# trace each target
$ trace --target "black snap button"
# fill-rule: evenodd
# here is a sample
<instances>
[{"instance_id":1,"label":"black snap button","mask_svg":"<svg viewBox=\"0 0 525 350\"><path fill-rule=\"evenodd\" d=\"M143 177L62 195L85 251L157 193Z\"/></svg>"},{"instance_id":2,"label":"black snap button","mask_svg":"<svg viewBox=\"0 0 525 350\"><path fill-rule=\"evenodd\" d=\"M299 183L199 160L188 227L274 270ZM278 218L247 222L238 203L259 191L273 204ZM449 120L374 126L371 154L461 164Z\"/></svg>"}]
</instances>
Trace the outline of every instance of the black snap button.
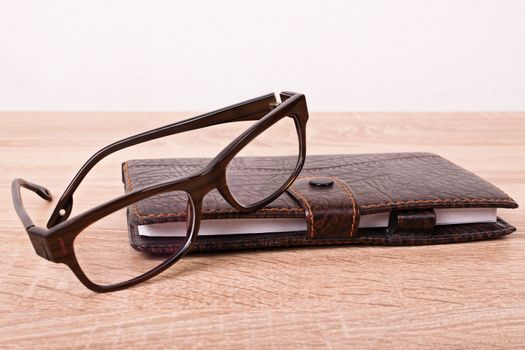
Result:
<instances>
[{"instance_id":1,"label":"black snap button","mask_svg":"<svg viewBox=\"0 0 525 350\"><path fill-rule=\"evenodd\" d=\"M334 183L334 181L328 178L314 178L309 181L310 186L316 187L323 188L331 187Z\"/></svg>"}]
</instances>

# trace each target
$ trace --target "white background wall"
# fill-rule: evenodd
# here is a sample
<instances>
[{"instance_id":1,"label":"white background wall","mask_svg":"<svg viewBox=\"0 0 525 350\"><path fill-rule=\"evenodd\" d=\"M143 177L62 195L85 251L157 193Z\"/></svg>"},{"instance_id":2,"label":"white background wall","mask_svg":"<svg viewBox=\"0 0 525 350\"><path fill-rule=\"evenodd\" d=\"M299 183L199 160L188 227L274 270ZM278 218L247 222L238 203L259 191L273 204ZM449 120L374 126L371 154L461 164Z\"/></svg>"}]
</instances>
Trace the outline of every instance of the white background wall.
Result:
<instances>
[{"instance_id":1,"label":"white background wall","mask_svg":"<svg viewBox=\"0 0 525 350\"><path fill-rule=\"evenodd\" d=\"M158 110L203 111L269 92L287 89L306 93L313 111L430 111L453 110L525 110L525 0L437 0L284 1L143 1L1 0L0 5L0 110Z\"/></svg>"}]
</instances>

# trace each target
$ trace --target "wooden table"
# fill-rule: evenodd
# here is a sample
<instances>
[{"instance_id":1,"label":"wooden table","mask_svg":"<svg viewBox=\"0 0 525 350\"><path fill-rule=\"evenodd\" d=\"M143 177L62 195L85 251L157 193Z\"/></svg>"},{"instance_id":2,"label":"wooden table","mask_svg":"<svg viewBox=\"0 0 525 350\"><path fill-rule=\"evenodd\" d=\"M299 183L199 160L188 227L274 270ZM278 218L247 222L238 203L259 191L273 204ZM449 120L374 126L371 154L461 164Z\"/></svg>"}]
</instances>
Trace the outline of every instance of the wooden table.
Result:
<instances>
[{"instance_id":1,"label":"wooden table","mask_svg":"<svg viewBox=\"0 0 525 350\"><path fill-rule=\"evenodd\" d=\"M350 345L372 348L524 348L525 341L525 221L523 209L501 210L500 215L519 228L517 232L503 239L464 244L411 247L327 247L266 250L194 255L186 257L172 269L146 284L116 293L96 294L83 287L65 265L53 264L36 255L12 207L9 181L18 176L48 187L58 197L74 174L89 156L103 146L122 137L188 117L186 113L0 113L0 190L2 221L0 228L0 348L167 348L346 348ZM313 113L309 122L308 147L309 154L420 151L435 152L473 171L500 187L520 203L525 203L525 113L412 113L387 114L369 113ZM75 206L86 209L122 192L119 167L122 160L135 157L211 156L242 129L238 126L206 130L157 142L143 150L112 159L88 180L87 187L75 197ZM24 201L35 222L43 227L53 206L24 191Z\"/></svg>"}]
</instances>

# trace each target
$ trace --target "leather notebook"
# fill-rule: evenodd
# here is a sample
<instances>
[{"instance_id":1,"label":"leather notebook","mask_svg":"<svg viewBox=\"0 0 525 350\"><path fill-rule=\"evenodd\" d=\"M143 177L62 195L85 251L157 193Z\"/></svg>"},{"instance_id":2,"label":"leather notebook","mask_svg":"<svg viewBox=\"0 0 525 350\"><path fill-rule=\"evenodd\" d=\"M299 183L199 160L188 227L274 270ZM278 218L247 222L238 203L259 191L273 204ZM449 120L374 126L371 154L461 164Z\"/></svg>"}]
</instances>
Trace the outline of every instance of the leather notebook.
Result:
<instances>
[{"instance_id":1,"label":"leather notebook","mask_svg":"<svg viewBox=\"0 0 525 350\"><path fill-rule=\"evenodd\" d=\"M282 222L285 229L278 232L258 226L259 232L228 234L213 232L207 235L199 234L192 251L203 251L271 247L342 244L418 245L463 242L495 238L515 232L515 228L496 215L496 208L518 208L517 203L500 189L472 173L435 154L425 153L387 153L352 155L315 155L307 156L302 172L289 189L267 207L252 213L239 213L228 204L216 190L207 194L203 203L202 220L207 222L210 231L214 231L214 223L229 221L244 229L252 226L239 225L249 218L251 223L264 222L277 223ZM130 245L137 250L152 253L170 253L177 249L174 237L144 235L139 232L141 227L185 221L186 202L175 197L176 193L164 193L133 204L127 209ZM124 188L128 191L190 174L206 165L210 159L200 158L130 160L122 164ZM246 169L233 169L232 172L246 188L246 194L253 193L265 185L264 181L246 181L247 169L267 168L273 162L266 157L248 157L241 163ZM477 210L486 213L494 213L494 217L481 222L439 224L453 210L460 218ZM384 220L383 224L374 223L374 218Z\"/></svg>"}]
</instances>

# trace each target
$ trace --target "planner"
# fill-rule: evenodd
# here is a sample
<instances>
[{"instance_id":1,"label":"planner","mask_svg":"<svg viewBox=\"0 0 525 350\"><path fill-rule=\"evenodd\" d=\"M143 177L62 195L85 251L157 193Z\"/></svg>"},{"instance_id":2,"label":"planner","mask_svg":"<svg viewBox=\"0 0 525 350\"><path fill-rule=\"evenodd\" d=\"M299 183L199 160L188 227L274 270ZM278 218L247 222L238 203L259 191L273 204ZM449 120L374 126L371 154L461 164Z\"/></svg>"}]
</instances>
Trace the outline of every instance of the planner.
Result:
<instances>
[{"instance_id":1,"label":"planner","mask_svg":"<svg viewBox=\"0 0 525 350\"><path fill-rule=\"evenodd\" d=\"M206 251L272 247L356 244L406 245L454 243L496 238L515 232L515 228L498 216L498 209L518 207L517 203L497 187L469 171L437 155L429 153L383 153L368 154L309 155L299 176L286 192L264 208L254 212L242 213L231 207L215 189L209 192L203 200L201 227L192 251ZM177 238L185 234L187 200L178 193L167 192L135 203L127 209L130 245L137 250L157 254L166 254L177 250ZM211 161L205 158L174 158L129 160L122 164L122 175L125 191L128 192L168 180L188 176ZM246 196L252 195L270 185L253 176L253 169L276 171L267 165L272 163L271 157L247 157L230 171L230 181L238 181L235 187L246 186Z\"/></svg>"}]
</instances>

